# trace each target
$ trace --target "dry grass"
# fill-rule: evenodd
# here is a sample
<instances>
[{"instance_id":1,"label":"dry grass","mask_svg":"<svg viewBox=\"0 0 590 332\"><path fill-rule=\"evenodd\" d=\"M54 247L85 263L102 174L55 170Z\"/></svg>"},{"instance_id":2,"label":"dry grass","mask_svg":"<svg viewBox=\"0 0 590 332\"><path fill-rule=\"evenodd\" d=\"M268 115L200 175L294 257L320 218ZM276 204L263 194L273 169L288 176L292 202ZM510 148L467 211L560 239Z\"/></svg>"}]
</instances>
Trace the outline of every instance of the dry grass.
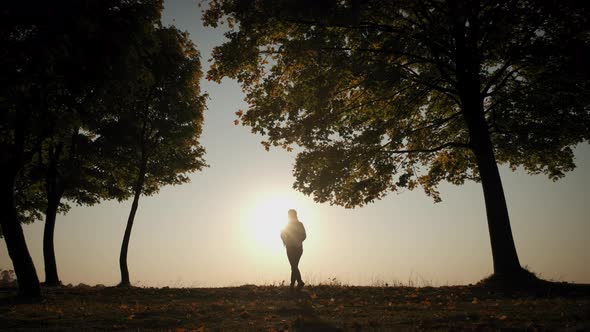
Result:
<instances>
[{"instance_id":1,"label":"dry grass","mask_svg":"<svg viewBox=\"0 0 590 332\"><path fill-rule=\"evenodd\" d=\"M277 331L396 330L487 330L510 329L535 331L570 330L590 330L590 290L588 286L580 285L552 284L533 293L504 293L480 286L424 287L354 287L335 284L308 287L301 293L291 294L285 286L247 286L228 288L148 288L78 287L44 288L44 299L34 303L21 303L13 297L17 290L8 288L0 289L0 329L13 330L35 329L52 330L170 330L175 331L194 330L198 331L235 330Z\"/></svg>"}]
</instances>

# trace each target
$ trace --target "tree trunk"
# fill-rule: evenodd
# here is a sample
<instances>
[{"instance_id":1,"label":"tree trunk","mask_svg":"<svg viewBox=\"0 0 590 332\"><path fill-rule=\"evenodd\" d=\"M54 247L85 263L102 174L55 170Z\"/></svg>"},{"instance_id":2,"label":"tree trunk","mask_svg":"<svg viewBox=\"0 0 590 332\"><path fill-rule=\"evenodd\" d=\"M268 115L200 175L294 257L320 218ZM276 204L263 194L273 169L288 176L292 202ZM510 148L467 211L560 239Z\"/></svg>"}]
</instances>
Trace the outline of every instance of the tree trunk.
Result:
<instances>
[{"instance_id":1,"label":"tree trunk","mask_svg":"<svg viewBox=\"0 0 590 332\"><path fill-rule=\"evenodd\" d=\"M494 272L495 276L503 277L509 280L514 277L522 271L517 254L511 229L508 210L501 180L490 137L483 111L483 105L474 102L469 115L466 117L473 151L477 162L483 189L493 260Z\"/></svg>"},{"instance_id":2,"label":"tree trunk","mask_svg":"<svg viewBox=\"0 0 590 332\"><path fill-rule=\"evenodd\" d=\"M12 261L19 289L18 293L20 297L31 299L41 297L41 290L38 276L27 246L23 231L22 226L18 217L15 198L15 182L19 173L23 166L32 156L32 152L25 153L25 137L29 131L28 124L30 115L28 109L19 107L16 113L13 140L11 146L1 151L2 155L0 167L0 223L9 255Z\"/></svg>"},{"instance_id":3,"label":"tree trunk","mask_svg":"<svg viewBox=\"0 0 590 332\"><path fill-rule=\"evenodd\" d=\"M61 284L58 276L57 269L54 246L54 234L57 212L61 198L64 192L63 182L58 173L57 166L57 161L61 156L62 145L60 144L54 150L49 152L49 163L45 179L47 203L46 215L43 240L43 249L45 268L45 285L50 286L58 286Z\"/></svg>"},{"instance_id":4,"label":"tree trunk","mask_svg":"<svg viewBox=\"0 0 590 332\"><path fill-rule=\"evenodd\" d=\"M18 283L19 291L19 296L26 298L37 298L41 296L40 284L33 261L28 250L22 227L18 219L14 196L14 190L15 172L10 172L5 169L2 171L13 173L11 174L4 174L0 185L0 210L2 214L0 219L0 223L10 258L11 258Z\"/></svg>"},{"instance_id":5,"label":"tree trunk","mask_svg":"<svg viewBox=\"0 0 590 332\"><path fill-rule=\"evenodd\" d=\"M131 286L128 269L127 262L127 256L131 232L134 220L138 206L138 202L142 191L145 178L147 160L143 160L139 172L135 189L134 197L131 209L129 214L122 244L119 263L121 272L121 281L119 285L123 287L127 287Z\"/></svg>"},{"instance_id":6,"label":"tree trunk","mask_svg":"<svg viewBox=\"0 0 590 332\"><path fill-rule=\"evenodd\" d=\"M48 198L48 206L47 206L45 223L43 241L43 249L45 268L45 286L57 286L61 285L58 275L54 246L54 232L57 212L61 196Z\"/></svg>"},{"instance_id":7,"label":"tree trunk","mask_svg":"<svg viewBox=\"0 0 590 332\"><path fill-rule=\"evenodd\" d=\"M456 46L455 52L456 76L458 81L462 112L468 129L471 147L476 159L483 190L493 259L494 275L508 281L515 280L520 277L522 271L513 239L505 196L484 112L483 98L480 92L480 74L481 68L478 44L480 38L477 11L472 2L448 1L454 20L453 32ZM469 28L467 28L467 18L469 18Z\"/></svg>"},{"instance_id":8,"label":"tree trunk","mask_svg":"<svg viewBox=\"0 0 590 332\"><path fill-rule=\"evenodd\" d=\"M520 272L521 268L517 254L511 229L507 205L499 172L491 144L486 144L485 146L474 149L475 156L477 160L479 170L483 189L490 236L493 259L494 273L498 275L508 276L512 274ZM487 140L489 143L489 136Z\"/></svg>"}]
</instances>

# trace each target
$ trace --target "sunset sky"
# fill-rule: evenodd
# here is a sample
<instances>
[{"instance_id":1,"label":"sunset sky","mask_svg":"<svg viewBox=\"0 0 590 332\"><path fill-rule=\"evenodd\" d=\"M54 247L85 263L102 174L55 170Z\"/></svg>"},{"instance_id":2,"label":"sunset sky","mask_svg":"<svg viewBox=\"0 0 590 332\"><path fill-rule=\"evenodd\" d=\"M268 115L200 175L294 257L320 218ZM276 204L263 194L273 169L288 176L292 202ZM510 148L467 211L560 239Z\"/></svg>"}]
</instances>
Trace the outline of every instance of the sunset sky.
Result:
<instances>
[{"instance_id":1,"label":"sunset sky","mask_svg":"<svg viewBox=\"0 0 590 332\"><path fill-rule=\"evenodd\" d=\"M373 285L387 282L426 285L466 284L475 282L492 273L492 260L481 185L473 182L460 186L444 184L440 187L443 202L436 204L420 190L389 195L384 199L362 208L352 209L320 204L292 189L293 177L291 173L295 154L276 148L266 152L260 143L262 137L251 134L248 127L233 125L236 110L247 108L237 82L225 79L220 85L203 80L201 88L210 95L201 141L207 150L206 159L211 167L191 175L191 183L180 186L163 188L156 196L141 198L131 237L128 260L132 284L139 286L176 286L199 287L278 283L290 277L289 265L279 235L290 208L296 209L308 233L300 266L305 282L318 283L334 278L348 284ZM590 284L590 145L584 143L575 149L577 168L560 181L552 182L542 175L530 176L521 170L514 172L502 165L501 172L511 218L512 228L521 264L544 278ZM119 252L131 201L121 202L105 202L93 207L75 207L65 216L59 215L55 232L55 244L59 276L63 283L80 283L113 285L119 282ZM201 11L194 0L169 0L165 2L164 22L189 32L202 56L203 70L208 70L211 48L224 42L223 29L203 28L200 19ZM42 248L43 221L24 226L27 242L40 278L44 280ZM4 241L0 241L0 269L13 269Z\"/></svg>"}]
</instances>

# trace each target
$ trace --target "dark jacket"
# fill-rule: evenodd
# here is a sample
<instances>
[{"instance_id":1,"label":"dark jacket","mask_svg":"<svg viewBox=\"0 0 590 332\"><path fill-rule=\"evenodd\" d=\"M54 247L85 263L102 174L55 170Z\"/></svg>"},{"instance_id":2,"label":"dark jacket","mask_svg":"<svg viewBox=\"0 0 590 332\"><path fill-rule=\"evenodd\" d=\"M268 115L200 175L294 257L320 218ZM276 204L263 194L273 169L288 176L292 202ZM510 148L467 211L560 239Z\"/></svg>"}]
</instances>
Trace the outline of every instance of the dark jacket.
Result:
<instances>
[{"instance_id":1,"label":"dark jacket","mask_svg":"<svg viewBox=\"0 0 590 332\"><path fill-rule=\"evenodd\" d=\"M286 247L293 247L302 248L302 243L306 238L306 232L304 227L302 223L298 221L290 221L281 233L281 238L283 242Z\"/></svg>"}]
</instances>

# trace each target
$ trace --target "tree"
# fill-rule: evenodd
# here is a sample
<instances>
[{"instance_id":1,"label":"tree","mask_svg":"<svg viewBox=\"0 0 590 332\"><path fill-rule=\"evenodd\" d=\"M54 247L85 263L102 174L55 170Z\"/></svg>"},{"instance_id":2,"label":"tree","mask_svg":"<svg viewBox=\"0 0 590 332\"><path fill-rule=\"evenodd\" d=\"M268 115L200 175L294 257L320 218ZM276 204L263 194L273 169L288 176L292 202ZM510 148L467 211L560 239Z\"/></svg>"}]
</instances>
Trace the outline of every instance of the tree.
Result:
<instances>
[{"instance_id":1,"label":"tree","mask_svg":"<svg viewBox=\"0 0 590 332\"><path fill-rule=\"evenodd\" d=\"M188 173L199 170L207 166L203 158L205 151L198 141L201 132L206 96L200 93L199 82L202 75L199 54L186 33L182 33L173 27L159 27L152 34L153 42L148 45L145 53L138 58L137 65L145 70L142 81L131 88L124 88L128 82L120 82L122 87L119 93L127 94L126 99L128 103L120 105L121 109L115 110L117 117L106 118L101 125L99 140L104 140L105 154L117 156L113 159L112 178L134 195L122 244L120 256L121 286L131 286L127 262L127 256L132 228L141 195L154 195L162 186L182 184L189 181ZM118 94L110 94L108 98L119 98Z\"/></svg>"},{"instance_id":2,"label":"tree","mask_svg":"<svg viewBox=\"0 0 590 332\"><path fill-rule=\"evenodd\" d=\"M21 224L29 224L43 218L43 212L45 209L45 197L43 193L42 183L34 183L30 182L27 175L31 170L26 165L22 171L18 181L16 181L14 193L18 219ZM3 238L2 230L0 226L0 238Z\"/></svg>"},{"instance_id":3,"label":"tree","mask_svg":"<svg viewBox=\"0 0 590 332\"><path fill-rule=\"evenodd\" d=\"M27 197L43 197L45 220L43 239L43 252L45 271L45 286L57 286L61 284L58 274L54 245L54 233L58 213L66 214L72 202L78 205L93 205L104 199L123 199L128 197L129 193L113 187L110 183L110 174L105 166L104 157L99 152L101 147L100 142L90 130L87 122L75 117L62 121L62 127L51 137L45 139L39 153L35 155L32 161L34 172L27 177L29 181L36 181L27 192Z\"/></svg>"},{"instance_id":4,"label":"tree","mask_svg":"<svg viewBox=\"0 0 590 332\"><path fill-rule=\"evenodd\" d=\"M39 281L23 235L20 217L34 218L39 206L27 201L26 194L36 191L28 186L34 182L21 179L25 175L25 169L33 160L34 156L40 156L47 145L47 139L54 139L60 128L72 128L71 121L80 110L79 106L108 84L107 79L131 40L145 29L146 23L151 23L154 16L159 16L162 6L159 0L148 1L95 0L91 1L63 1L59 3L41 3L31 6L27 3L11 1L5 5L0 13L0 39L3 45L0 63L0 74L2 78L0 90L0 166L3 171L0 175L0 223L18 281L20 295L27 297L40 297Z\"/></svg>"},{"instance_id":5,"label":"tree","mask_svg":"<svg viewBox=\"0 0 590 332\"><path fill-rule=\"evenodd\" d=\"M468 180L481 182L485 200L495 276L511 281L524 275L515 249L506 202L497 164L507 163L513 168L522 167L531 174L543 173L555 181L574 168L572 146L590 139L590 69L586 60L589 55L589 10L584 3L573 1L469 1L465 0L395 1L263 1L215 0L204 14L204 23L214 27L226 20L230 29L226 34L228 41L212 50L214 62L208 73L208 78L219 82L224 77L236 78L244 89L249 109L237 112L239 119L255 133L266 135L265 147L298 145L303 149L296 158L294 188L321 201L350 208L369 203L399 189L420 187L437 202L441 199L436 187L443 179L458 186Z\"/></svg>"}]
</instances>

